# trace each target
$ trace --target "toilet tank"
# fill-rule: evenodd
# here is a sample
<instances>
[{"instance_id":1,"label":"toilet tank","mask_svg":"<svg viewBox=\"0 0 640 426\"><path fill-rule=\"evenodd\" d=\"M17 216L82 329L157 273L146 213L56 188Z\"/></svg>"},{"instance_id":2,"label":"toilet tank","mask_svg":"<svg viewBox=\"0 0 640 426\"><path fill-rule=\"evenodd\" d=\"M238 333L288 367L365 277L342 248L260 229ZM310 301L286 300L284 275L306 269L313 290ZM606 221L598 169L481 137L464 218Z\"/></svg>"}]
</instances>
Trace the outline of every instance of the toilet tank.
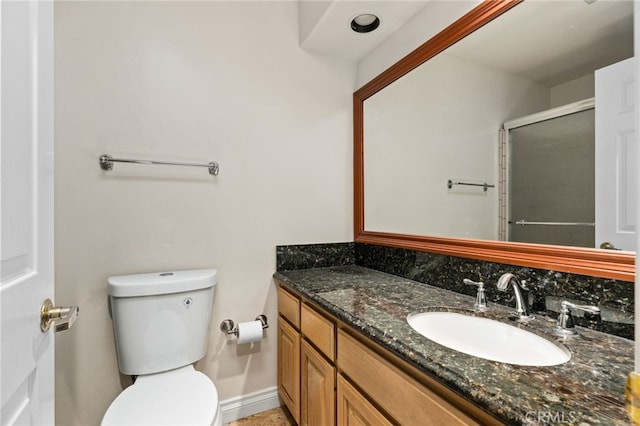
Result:
<instances>
[{"instance_id":1,"label":"toilet tank","mask_svg":"<svg viewBox=\"0 0 640 426\"><path fill-rule=\"evenodd\" d=\"M110 277L107 282L119 369L123 374L136 375L156 373L173 369L188 365L204 357L207 349L214 287L216 283L217 271L213 269L175 271Z\"/></svg>"}]
</instances>

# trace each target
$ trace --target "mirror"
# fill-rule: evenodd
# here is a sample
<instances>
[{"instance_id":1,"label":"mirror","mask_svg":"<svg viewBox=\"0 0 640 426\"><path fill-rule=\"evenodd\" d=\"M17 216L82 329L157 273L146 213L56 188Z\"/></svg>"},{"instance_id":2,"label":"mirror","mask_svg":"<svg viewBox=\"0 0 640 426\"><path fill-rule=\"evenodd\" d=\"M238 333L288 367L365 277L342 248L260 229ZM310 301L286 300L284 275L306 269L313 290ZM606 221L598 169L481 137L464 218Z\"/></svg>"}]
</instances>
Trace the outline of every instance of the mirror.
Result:
<instances>
[{"instance_id":1,"label":"mirror","mask_svg":"<svg viewBox=\"0 0 640 426\"><path fill-rule=\"evenodd\" d=\"M594 209L575 209L570 213L552 212L554 205L521 212L518 199L539 206L548 193L522 196L523 189L515 183L538 181L554 174L576 176L566 165L575 162L578 169L590 169L569 186L567 178L557 185L556 199L565 199L569 193L584 201L585 193L594 193L594 159L569 150L567 159L558 161L559 172L552 172L548 160L558 157L558 151L540 153L538 158L511 141L533 122L551 122L547 114L557 114L570 125L558 133L593 133L593 124L576 124L582 115L593 121L594 71L633 56L633 4L629 1L597 2L590 4L580 0L557 2L485 2L354 93L355 168L355 241L409 248L439 253L633 281L634 254L582 247L594 245ZM541 179L517 175L526 169L540 175ZM570 240L578 228L586 235L579 240ZM592 182L579 191L574 183ZM523 229L547 229L543 232L519 232ZM562 23L563 16L571 16L572 22ZM570 239L557 239L563 233Z\"/></svg>"}]
</instances>

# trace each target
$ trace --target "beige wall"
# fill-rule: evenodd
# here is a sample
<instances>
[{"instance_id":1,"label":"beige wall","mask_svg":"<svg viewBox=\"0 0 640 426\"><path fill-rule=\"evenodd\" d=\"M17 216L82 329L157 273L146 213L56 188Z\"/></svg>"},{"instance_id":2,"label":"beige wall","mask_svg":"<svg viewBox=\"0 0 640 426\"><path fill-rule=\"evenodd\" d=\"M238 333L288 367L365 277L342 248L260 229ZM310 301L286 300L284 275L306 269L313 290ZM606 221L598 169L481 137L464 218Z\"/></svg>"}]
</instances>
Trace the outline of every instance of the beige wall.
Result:
<instances>
[{"instance_id":1,"label":"beige wall","mask_svg":"<svg viewBox=\"0 0 640 426\"><path fill-rule=\"evenodd\" d=\"M275 291L271 276L275 269L275 245L282 244L352 240L352 163L351 100L355 79L355 64L305 52L298 48L297 7L296 2L55 2L55 129L56 301L80 306L80 317L73 330L56 336L57 424L98 424L106 408L122 389L107 306L107 276L176 269L212 267L219 270L208 355L197 365L217 383L221 400L265 389L276 385L276 314ZM249 320L264 312L273 325L260 345L251 352L225 340L218 328L221 319ZM116 156L192 161L217 160L222 170L216 179L203 170L116 164L114 172L101 172L97 160L104 152Z\"/></svg>"},{"instance_id":2,"label":"beige wall","mask_svg":"<svg viewBox=\"0 0 640 426\"><path fill-rule=\"evenodd\" d=\"M570 103L584 100L595 96L595 74L593 73L587 75L564 83L551 88L551 98L550 107L562 106Z\"/></svg>"},{"instance_id":3,"label":"beige wall","mask_svg":"<svg viewBox=\"0 0 640 426\"><path fill-rule=\"evenodd\" d=\"M547 109L549 105L549 89L530 80L499 71L445 52L429 60L428 67L420 67L366 100L364 135L366 143L364 181L366 206L365 221L367 230L397 233L498 240L498 188L499 174L498 153L499 129L506 120ZM494 184L495 188L484 191L480 188L457 186L447 189L447 179L456 181Z\"/></svg>"}]
</instances>

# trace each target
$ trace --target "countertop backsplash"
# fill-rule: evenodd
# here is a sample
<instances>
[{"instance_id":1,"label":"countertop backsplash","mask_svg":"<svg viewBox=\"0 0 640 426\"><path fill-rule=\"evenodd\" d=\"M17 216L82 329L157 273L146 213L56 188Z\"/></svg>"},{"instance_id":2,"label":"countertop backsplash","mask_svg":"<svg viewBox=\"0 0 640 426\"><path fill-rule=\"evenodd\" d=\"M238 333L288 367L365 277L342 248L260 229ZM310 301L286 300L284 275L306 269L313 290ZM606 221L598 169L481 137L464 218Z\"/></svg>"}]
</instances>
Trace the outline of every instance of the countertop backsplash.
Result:
<instances>
[{"instance_id":1,"label":"countertop backsplash","mask_svg":"<svg viewBox=\"0 0 640 426\"><path fill-rule=\"evenodd\" d=\"M343 243L312 244L296 245L285 245L276 247L276 270L280 271L317 268L319 267L346 266L355 264L355 243L351 242Z\"/></svg>"},{"instance_id":2,"label":"countertop backsplash","mask_svg":"<svg viewBox=\"0 0 640 426\"><path fill-rule=\"evenodd\" d=\"M463 278L484 282L488 302L513 307L512 293L498 291L495 284L502 273L510 272L526 282L529 289L529 299L534 312L556 318L562 299L576 303L600 306L603 320L599 323L585 317L579 312L574 313L575 324L629 339L634 339L634 284L630 282L484 261L368 244L346 242L334 243L277 246L276 270L281 271L336 266L357 265L475 297L475 287L463 284Z\"/></svg>"}]
</instances>

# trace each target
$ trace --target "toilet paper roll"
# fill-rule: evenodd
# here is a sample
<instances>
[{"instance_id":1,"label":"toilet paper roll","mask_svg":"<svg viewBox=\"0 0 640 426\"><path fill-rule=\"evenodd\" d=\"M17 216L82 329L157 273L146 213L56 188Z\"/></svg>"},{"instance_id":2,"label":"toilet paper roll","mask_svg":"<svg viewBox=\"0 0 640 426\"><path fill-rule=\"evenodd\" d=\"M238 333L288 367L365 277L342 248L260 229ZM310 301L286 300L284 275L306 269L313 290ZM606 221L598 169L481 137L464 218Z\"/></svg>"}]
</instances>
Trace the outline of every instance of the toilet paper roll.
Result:
<instances>
[{"instance_id":1,"label":"toilet paper roll","mask_svg":"<svg viewBox=\"0 0 640 426\"><path fill-rule=\"evenodd\" d=\"M259 341L263 338L263 333L262 322L258 320L254 321L244 322L238 323L238 343L241 344L255 342Z\"/></svg>"}]
</instances>

